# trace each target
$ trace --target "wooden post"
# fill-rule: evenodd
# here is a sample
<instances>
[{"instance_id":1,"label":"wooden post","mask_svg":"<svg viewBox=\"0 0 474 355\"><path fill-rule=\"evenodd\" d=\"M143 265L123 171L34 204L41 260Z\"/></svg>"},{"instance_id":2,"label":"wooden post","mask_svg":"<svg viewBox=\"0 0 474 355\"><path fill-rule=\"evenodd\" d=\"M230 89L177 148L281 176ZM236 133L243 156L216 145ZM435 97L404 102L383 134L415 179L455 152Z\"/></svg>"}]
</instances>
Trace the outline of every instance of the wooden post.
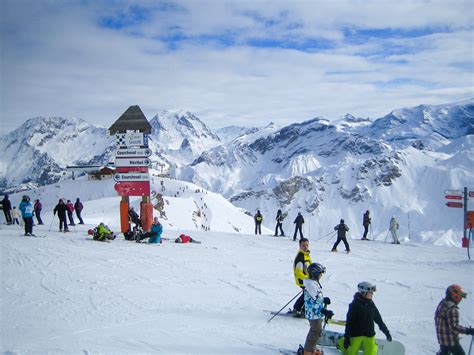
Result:
<instances>
[{"instance_id":1,"label":"wooden post","mask_svg":"<svg viewBox=\"0 0 474 355\"><path fill-rule=\"evenodd\" d=\"M140 218L142 223L142 227L144 231L150 231L151 226L153 218L153 207L150 201L150 196L142 196L142 201L140 205Z\"/></svg>"},{"instance_id":2,"label":"wooden post","mask_svg":"<svg viewBox=\"0 0 474 355\"><path fill-rule=\"evenodd\" d=\"M120 220L121 232L124 233L128 231L130 229L129 222L128 212L129 208L129 197L127 196L123 196L121 197L120 208Z\"/></svg>"}]
</instances>

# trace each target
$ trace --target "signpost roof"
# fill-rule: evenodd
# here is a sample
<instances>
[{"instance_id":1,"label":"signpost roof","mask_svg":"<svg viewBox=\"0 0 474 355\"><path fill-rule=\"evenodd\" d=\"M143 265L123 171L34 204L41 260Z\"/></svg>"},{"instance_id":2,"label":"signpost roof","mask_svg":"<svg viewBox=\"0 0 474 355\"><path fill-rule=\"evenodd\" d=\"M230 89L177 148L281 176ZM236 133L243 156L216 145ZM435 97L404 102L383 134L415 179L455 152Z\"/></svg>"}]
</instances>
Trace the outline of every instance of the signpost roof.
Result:
<instances>
[{"instance_id":1,"label":"signpost roof","mask_svg":"<svg viewBox=\"0 0 474 355\"><path fill-rule=\"evenodd\" d=\"M137 130L141 132L151 134L151 126L142 111L138 105L130 106L112 125L109 129L111 135L118 133L126 133L127 130Z\"/></svg>"}]
</instances>

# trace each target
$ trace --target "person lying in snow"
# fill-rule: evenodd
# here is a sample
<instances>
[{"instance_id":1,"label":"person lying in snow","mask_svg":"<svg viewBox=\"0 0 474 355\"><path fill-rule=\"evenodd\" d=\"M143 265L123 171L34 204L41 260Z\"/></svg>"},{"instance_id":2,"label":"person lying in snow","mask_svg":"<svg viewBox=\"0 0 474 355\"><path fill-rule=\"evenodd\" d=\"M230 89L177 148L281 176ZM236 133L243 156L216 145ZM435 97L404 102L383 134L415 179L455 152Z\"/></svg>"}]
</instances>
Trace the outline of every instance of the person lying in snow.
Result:
<instances>
[{"instance_id":1,"label":"person lying in snow","mask_svg":"<svg viewBox=\"0 0 474 355\"><path fill-rule=\"evenodd\" d=\"M101 222L98 227L94 228L94 230L90 230L89 229L88 234L93 235L93 239L96 240L101 241L114 240L115 236L113 232L107 227L109 226L105 226L103 222Z\"/></svg>"},{"instance_id":2,"label":"person lying in snow","mask_svg":"<svg viewBox=\"0 0 474 355\"><path fill-rule=\"evenodd\" d=\"M184 234L182 234L177 238L175 239L175 243L200 243L202 242L192 239L191 237Z\"/></svg>"}]
</instances>

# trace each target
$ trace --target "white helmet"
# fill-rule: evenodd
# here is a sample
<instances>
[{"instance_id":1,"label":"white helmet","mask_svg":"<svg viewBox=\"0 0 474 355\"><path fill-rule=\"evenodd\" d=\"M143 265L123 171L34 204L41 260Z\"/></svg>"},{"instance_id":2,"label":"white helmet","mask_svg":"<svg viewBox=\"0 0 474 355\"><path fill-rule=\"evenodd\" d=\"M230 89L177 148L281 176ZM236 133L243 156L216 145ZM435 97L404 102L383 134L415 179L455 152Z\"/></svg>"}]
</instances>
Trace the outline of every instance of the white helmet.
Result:
<instances>
[{"instance_id":1,"label":"white helmet","mask_svg":"<svg viewBox=\"0 0 474 355\"><path fill-rule=\"evenodd\" d=\"M358 285L358 292L362 294L364 296L369 292L375 292L376 290L376 286L373 284L369 282L363 281L365 282L360 282Z\"/></svg>"}]
</instances>

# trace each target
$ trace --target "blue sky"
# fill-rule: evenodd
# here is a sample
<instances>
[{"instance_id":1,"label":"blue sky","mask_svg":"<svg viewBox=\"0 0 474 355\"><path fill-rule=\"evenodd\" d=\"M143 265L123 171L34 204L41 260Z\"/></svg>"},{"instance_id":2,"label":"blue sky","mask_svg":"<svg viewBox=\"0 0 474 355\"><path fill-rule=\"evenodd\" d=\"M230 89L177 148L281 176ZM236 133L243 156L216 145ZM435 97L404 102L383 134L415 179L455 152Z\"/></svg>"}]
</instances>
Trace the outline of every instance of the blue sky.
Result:
<instances>
[{"instance_id":1,"label":"blue sky","mask_svg":"<svg viewBox=\"0 0 474 355\"><path fill-rule=\"evenodd\" d=\"M426 104L438 104L464 100L473 97L473 6L471 1L351 1L347 0L329 1L196 1L91 1L2 0L0 4L1 24L1 107L2 133L12 130L30 117L41 116L81 117L91 122L108 126L130 105L139 104L149 119L160 110L189 110L211 127L230 125L262 126L271 121L284 125L318 116L333 120L347 113L364 117L380 117L396 108Z\"/></svg>"}]
</instances>

